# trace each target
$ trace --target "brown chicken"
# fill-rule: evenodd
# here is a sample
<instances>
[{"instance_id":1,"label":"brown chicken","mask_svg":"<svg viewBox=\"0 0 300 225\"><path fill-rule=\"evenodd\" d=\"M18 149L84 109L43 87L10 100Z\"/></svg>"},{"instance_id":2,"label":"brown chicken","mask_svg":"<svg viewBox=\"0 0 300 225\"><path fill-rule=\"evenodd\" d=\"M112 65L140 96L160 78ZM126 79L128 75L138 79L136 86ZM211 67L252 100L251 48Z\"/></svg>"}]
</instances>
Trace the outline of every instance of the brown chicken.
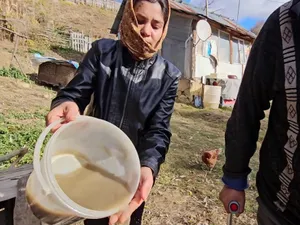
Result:
<instances>
[{"instance_id":1,"label":"brown chicken","mask_svg":"<svg viewBox=\"0 0 300 225\"><path fill-rule=\"evenodd\" d=\"M220 151L219 149L214 149L216 150L205 151L202 155L202 161L211 169L215 167Z\"/></svg>"}]
</instances>

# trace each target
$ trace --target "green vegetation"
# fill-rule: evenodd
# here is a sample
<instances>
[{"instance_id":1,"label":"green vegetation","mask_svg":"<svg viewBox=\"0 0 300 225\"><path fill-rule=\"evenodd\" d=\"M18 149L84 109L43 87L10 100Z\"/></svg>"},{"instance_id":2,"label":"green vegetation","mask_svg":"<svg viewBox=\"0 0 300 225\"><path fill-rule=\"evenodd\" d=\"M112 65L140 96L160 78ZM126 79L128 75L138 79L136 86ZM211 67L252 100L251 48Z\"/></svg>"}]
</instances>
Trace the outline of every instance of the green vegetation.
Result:
<instances>
[{"instance_id":1,"label":"green vegetation","mask_svg":"<svg viewBox=\"0 0 300 225\"><path fill-rule=\"evenodd\" d=\"M37 140L45 125L44 119L45 111L40 110L34 113L20 113L0 114L0 154L4 155L14 150L20 149L22 147L26 147L30 150L22 159L20 162L21 166L23 164L31 163L32 161L34 147ZM14 159L10 161L0 163L0 170L8 167Z\"/></svg>"},{"instance_id":2,"label":"green vegetation","mask_svg":"<svg viewBox=\"0 0 300 225\"><path fill-rule=\"evenodd\" d=\"M21 80L27 83L31 83L31 81L29 77L21 72L21 71L13 67L9 68L4 68L0 69L0 76L13 78Z\"/></svg>"}]
</instances>

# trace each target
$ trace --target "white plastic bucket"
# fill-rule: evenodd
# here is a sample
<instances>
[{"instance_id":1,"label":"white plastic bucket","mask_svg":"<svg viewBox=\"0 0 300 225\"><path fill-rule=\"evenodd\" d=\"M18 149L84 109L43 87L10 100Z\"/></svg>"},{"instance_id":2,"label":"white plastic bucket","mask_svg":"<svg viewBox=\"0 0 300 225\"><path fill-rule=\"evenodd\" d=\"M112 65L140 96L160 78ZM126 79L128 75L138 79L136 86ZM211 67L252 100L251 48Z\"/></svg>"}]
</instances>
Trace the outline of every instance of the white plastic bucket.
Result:
<instances>
[{"instance_id":1,"label":"white plastic bucket","mask_svg":"<svg viewBox=\"0 0 300 225\"><path fill-rule=\"evenodd\" d=\"M218 109L220 104L221 91L222 87L221 86L205 85L204 84L203 100L203 104L204 108Z\"/></svg>"},{"instance_id":2,"label":"white plastic bucket","mask_svg":"<svg viewBox=\"0 0 300 225\"><path fill-rule=\"evenodd\" d=\"M40 151L45 138L52 128L59 124L62 120L50 124L41 134L35 146L33 167L34 165L34 170L29 177L26 188L26 194L28 202L34 215L43 222L49 224L55 224L60 222L75 221L79 218L90 219L96 219L108 217L113 214L127 207L134 195L138 187L140 179L140 161L136 149L131 141L124 132L114 125L106 121L87 116L79 116L76 120L64 125L53 134L45 147L44 154L40 162ZM113 207L105 210L97 210L83 206L69 197L69 193L65 193L56 178L59 175L68 175L65 179L69 179L69 174L79 168L81 168L81 161L77 158L77 154L83 156L89 162L113 176L123 182L127 189L128 194L120 196L115 195L111 196ZM94 196L96 198L107 199L108 195L112 195L113 187L107 187L105 182L101 187L96 188L93 186L80 186L82 191L89 188L93 190L83 192L80 198L84 199L88 199ZM87 178L82 176L70 183L74 186L71 192L80 190L75 186Z\"/></svg>"}]
</instances>

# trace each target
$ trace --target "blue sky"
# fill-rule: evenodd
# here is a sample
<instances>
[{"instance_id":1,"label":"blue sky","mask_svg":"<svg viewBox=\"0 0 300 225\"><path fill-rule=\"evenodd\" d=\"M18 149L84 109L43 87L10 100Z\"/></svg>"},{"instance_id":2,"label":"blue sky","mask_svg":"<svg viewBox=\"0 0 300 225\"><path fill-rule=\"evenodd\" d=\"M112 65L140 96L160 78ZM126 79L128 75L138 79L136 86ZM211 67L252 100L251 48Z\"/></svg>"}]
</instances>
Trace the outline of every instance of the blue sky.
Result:
<instances>
[{"instance_id":1,"label":"blue sky","mask_svg":"<svg viewBox=\"0 0 300 225\"><path fill-rule=\"evenodd\" d=\"M277 8L284 3L288 1L288 0L241 0L240 6L240 10L238 23L247 29L251 29L257 21L266 20L269 15ZM228 17L236 20L237 16L238 8L238 0L214 0L214 4L209 8L209 11L213 11L218 10L215 12L224 15ZM195 6L199 7L203 7L205 3L205 0L183 0L186 2Z\"/></svg>"},{"instance_id":2,"label":"blue sky","mask_svg":"<svg viewBox=\"0 0 300 225\"><path fill-rule=\"evenodd\" d=\"M242 19L239 22L240 25L249 30L253 27L255 26L255 24L260 20L257 18L246 17Z\"/></svg>"}]
</instances>

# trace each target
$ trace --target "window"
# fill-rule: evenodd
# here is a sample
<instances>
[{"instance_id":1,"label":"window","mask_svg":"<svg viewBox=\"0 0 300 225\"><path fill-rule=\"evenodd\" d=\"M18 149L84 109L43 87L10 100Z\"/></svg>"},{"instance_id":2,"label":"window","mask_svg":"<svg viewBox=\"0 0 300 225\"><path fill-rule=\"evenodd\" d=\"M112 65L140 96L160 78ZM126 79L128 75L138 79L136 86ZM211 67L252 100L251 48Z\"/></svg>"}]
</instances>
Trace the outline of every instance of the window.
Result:
<instances>
[{"instance_id":1,"label":"window","mask_svg":"<svg viewBox=\"0 0 300 225\"><path fill-rule=\"evenodd\" d=\"M219 44L218 53L218 57L221 62L226 62L230 63L230 38L229 34L228 34L224 32L220 31L219 34Z\"/></svg>"},{"instance_id":2,"label":"window","mask_svg":"<svg viewBox=\"0 0 300 225\"><path fill-rule=\"evenodd\" d=\"M245 55L245 45L243 40L235 39L237 38L232 38L232 63L246 64L244 63L246 62Z\"/></svg>"},{"instance_id":3,"label":"window","mask_svg":"<svg viewBox=\"0 0 300 225\"><path fill-rule=\"evenodd\" d=\"M197 47L197 53L201 54L205 57L212 55L216 56L219 61L221 62L237 64L246 64L251 46L250 42L244 42L243 40L236 38L231 38L229 34L213 27L212 27L212 34L210 38L205 42L199 41ZM232 48L230 42L230 41L232 41ZM232 54L232 59L231 57Z\"/></svg>"},{"instance_id":4,"label":"window","mask_svg":"<svg viewBox=\"0 0 300 225\"><path fill-rule=\"evenodd\" d=\"M197 51L202 53L203 56L207 57L211 54L215 56L221 61L230 63L230 35L217 29L213 27L212 28L212 34L208 41L199 44Z\"/></svg>"},{"instance_id":5,"label":"window","mask_svg":"<svg viewBox=\"0 0 300 225\"><path fill-rule=\"evenodd\" d=\"M239 55L239 40L237 39L232 39L232 63L238 63L240 62Z\"/></svg>"},{"instance_id":6,"label":"window","mask_svg":"<svg viewBox=\"0 0 300 225\"><path fill-rule=\"evenodd\" d=\"M245 50L244 41L240 40L239 42L239 46L240 58L240 62L241 64L245 64L246 60L245 59Z\"/></svg>"},{"instance_id":7,"label":"window","mask_svg":"<svg viewBox=\"0 0 300 225\"><path fill-rule=\"evenodd\" d=\"M244 49L245 47L245 64L247 61L250 53L251 47L251 46L250 42L247 42L246 40L244 47L245 45Z\"/></svg>"}]
</instances>

